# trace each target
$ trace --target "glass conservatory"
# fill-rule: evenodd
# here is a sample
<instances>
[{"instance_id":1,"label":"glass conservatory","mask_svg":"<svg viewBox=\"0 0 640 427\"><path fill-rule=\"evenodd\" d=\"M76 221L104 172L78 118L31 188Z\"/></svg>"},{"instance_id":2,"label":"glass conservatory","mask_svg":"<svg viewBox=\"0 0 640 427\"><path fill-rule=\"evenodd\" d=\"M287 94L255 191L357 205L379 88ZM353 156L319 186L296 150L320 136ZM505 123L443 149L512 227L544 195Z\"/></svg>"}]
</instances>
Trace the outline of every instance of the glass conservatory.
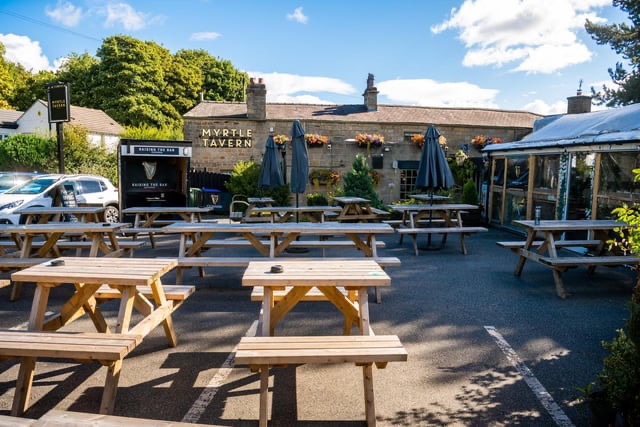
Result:
<instances>
[{"instance_id":1,"label":"glass conservatory","mask_svg":"<svg viewBox=\"0 0 640 427\"><path fill-rule=\"evenodd\" d=\"M640 201L640 183L634 182L633 169L640 168L640 105L632 105L616 109L548 117L537 121L533 132L518 142L489 145L482 151L489 159L489 176L487 200L487 215L491 223L510 227L513 220L533 218L535 207L541 207L541 219L607 219L615 217L611 211L624 203L629 205Z\"/></svg>"}]
</instances>

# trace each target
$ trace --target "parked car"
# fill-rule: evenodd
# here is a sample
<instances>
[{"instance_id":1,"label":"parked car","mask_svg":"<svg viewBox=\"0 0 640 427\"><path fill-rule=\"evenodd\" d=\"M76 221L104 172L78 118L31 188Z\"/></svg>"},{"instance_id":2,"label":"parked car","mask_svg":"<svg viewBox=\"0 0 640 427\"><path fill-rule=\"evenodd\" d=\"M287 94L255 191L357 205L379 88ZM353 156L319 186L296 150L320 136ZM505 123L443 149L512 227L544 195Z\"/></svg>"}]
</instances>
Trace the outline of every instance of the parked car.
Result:
<instances>
[{"instance_id":1,"label":"parked car","mask_svg":"<svg viewBox=\"0 0 640 427\"><path fill-rule=\"evenodd\" d=\"M21 184L32 179L38 175L36 172L0 172L0 193L3 193L12 187L16 185Z\"/></svg>"},{"instance_id":2,"label":"parked car","mask_svg":"<svg viewBox=\"0 0 640 427\"><path fill-rule=\"evenodd\" d=\"M97 206L107 207L104 214L106 222L119 222L118 195L117 190L107 178L91 175L71 175L49 174L39 176L20 185L13 187L0 195L0 223L9 224L15 224L24 223L24 218L16 210L28 207L49 207L55 205L54 200L60 203L62 198L68 200L69 194L76 201L78 205Z\"/></svg>"}]
</instances>

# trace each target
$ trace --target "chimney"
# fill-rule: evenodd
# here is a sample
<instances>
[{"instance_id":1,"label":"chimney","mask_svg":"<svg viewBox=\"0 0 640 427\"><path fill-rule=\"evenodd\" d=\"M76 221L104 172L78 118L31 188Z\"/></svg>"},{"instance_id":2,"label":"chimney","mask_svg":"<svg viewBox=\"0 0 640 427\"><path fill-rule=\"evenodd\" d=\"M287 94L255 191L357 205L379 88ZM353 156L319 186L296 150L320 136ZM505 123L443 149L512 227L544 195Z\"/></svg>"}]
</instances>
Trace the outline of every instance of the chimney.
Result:
<instances>
[{"instance_id":1,"label":"chimney","mask_svg":"<svg viewBox=\"0 0 640 427\"><path fill-rule=\"evenodd\" d=\"M266 87L262 78L259 79L257 84L254 78L250 78L250 82L246 90L247 118L258 120L266 120Z\"/></svg>"},{"instance_id":2,"label":"chimney","mask_svg":"<svg viewBox=\"0 0 640 427\"><path fill-rule=\"evenodd\" d=\"M591 112L591 101L592 97L587 95L582 95L582 91L581 88L582 84L582 80L580 80L579 87L577 91L576 96L568 97L567 100L567 114L575 114L586 113Z\"/></svg>"},{"instance_id":3,"label":"chimney","mask_svg":"<svg viewBox=\"0 0 640 427\"><path fill-rule=\"evenodd\" d=\"M379 92L375 86L373 86L374 80L374 75L369 72L367 82L367 88L363 94L364 100L364 104L368 112L369 111L377 111L377 96Z\"/></svg>"}]
</instances>

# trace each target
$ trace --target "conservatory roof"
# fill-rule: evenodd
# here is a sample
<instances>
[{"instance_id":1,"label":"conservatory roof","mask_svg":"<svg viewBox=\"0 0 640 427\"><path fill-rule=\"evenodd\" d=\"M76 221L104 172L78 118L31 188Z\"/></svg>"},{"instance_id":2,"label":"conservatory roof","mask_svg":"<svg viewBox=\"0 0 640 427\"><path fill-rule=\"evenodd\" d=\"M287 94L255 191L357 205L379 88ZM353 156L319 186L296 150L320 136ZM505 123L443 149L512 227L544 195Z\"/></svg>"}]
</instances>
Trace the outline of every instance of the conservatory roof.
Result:
<instances>
[{"instance_id":1,"label":"conservatory roof","mask_svg":"<svg viewBox=\"0 0 640 427\"><path fill-rule=\"evenodd\" d=\"M582 145L620 144L640 141L640 103L623 107L580 114L569 114L558 116L552 116L537 120L534 126L534 131L519 141L489 145L484 148L483 152L495 153L506 151L551 148L558 148Z\"/></svg>"}]
</instances>

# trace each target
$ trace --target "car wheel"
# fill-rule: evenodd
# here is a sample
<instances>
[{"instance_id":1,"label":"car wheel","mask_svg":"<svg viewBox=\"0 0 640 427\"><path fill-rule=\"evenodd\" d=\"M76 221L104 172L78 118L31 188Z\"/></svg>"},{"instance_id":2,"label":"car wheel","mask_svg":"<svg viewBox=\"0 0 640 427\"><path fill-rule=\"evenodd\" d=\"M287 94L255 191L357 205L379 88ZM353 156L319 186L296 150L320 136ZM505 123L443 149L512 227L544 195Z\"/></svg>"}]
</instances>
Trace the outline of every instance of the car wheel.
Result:
<instances>
[{"instance_id":1,"label":"car wheel","mask_svg":"<svg viewBox=\"0 0 640 427\"><path fill-rule=\"evenodd\" d=\"M104 212L104 217L106 222L115 223L119 222L119 211L117 207L115 206L109 205L111 206L107 206L105 211Z\"/></svg>"}]
</instances>

